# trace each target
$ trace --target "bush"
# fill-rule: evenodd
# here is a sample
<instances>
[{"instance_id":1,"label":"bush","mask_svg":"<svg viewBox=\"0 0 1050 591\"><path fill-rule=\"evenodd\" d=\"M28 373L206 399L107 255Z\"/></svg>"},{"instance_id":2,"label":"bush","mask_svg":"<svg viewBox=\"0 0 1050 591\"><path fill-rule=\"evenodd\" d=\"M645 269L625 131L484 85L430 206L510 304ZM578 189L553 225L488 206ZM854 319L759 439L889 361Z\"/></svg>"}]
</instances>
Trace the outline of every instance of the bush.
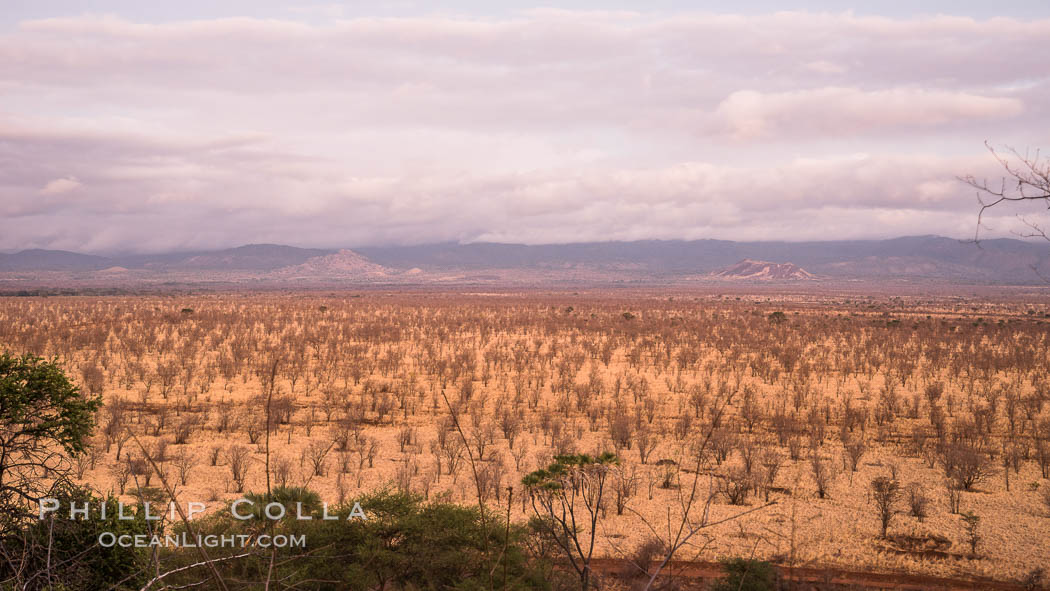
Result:
<instances>
[{"instance_id":1,"label":"bush","mask_svg":"<svg viewBox=\"0 0 1050 591\"><path fill-rule=\"evenodd\" d=\"M735 558L722 561L722 565L726 575L717 581L711 591L773 591L776 587L776 573L774 568L770 563L751 559Z\"/></svg>"},{"instance_id":2,"label":"bush","mask_svg":"<svg viewBox=\"0 0 1050 591\"><path fill-rule=\"evenodd\" d=\"M971 557L977 557L977 549L982 538L980 534L980 517L972 512L963 513L961 516L966 534L968 543L970 547L970 553Z\"/></svg>"},{"instance_id":3,"label":"bush","mask_svg":"<svg viewBox=\"0 0 1050 591\"><path fill-rule=\"evenodd\" d=\"M42 519L33 518L19 533L8 536L3 542L3 552L18 561L0 561L0 580L21 582L17 588L26 590L47 589L111 589L138 588L145 580L149 565L148 548L102 547L99 543L99 536L105 532L111 533L115 536L148 534L149 530L141 512L130 509L125 510L127 515L135 515L134 519L118 519L117 499L113 498L106 499L106 518L102 518L100 512L102 500L85 489L69 486L55 491L51 498L58 500L60 509ZM74 501L79 508L88 502L90 515L87 519L69 519L69 508Z\"/></svg>"},{"instance_id":4,"label":"bush","mask_svg":"<svg viewBox=\"0 0 1050 591\"><path fill-rule=\"evenodd\" d=\"M488 514L483 521L479 509L447 503L425 502L417 494L380 491L328 509L329 515L338 516L335 520L322 520L316 494L303 488L277 488L271 496L252 494L246 496L255 503L254 511L271 499L287 506L290 517L276 521L252 519L234 522L225 511L196 522L200 535L244 534L272 527L274 534L305 536L306 548L277 548L271 580L280 580L285 588L309 590L360 590L380 588L415 589L453 589L491 588L498 589L549 589L540 570L543 560L530 561L525 550L524 529ZM269 549L243 558L216 564L223 579L258 583L266 580L270 562ZM171 586L193 584L205 576L199 572L191 572L182 577L170 577ZM198 560L190 551L174 555L171 568ZM296 502L303 502L303 514L313 513L314 520L295 520ZM357 502L368 519L347 519ZM217 554L234 555L244 551L240 548L210 550L213 559ZM246 515L251 511L243 506L238 512Z\"/></svg>"},{"instance_id":5,"label":"bush","mask_svg":"<svg viewBox=\"0 0 1050 591\"><path fill-rule=\"evenodd\" d=\"M295 516L299 510L303 516L314 516L320 513L322 506L322 501L317 493L304 487L279 487L274 487L269 497L266 493L248 493L243 497L252 503L249 507L238 508L238 513L252 515L252 519L263 520L265 508L268 504L275 502L284 506L286 515Z\"/></svg>"},{"instance_id":6,"label":"bush","mask_svg":"<svg viewBox=\"0 0 1050 591\"><path fill-rule=\"evenodd\" d=\"M946 476L955 482L957 488L967 491L971 491L975 485L990 476L994 469L992 463L987 456L974 446L970 445L954 444L945 447L942 453L942 460Z\"/></svg>"},{"instance_id":7,"label":"bush","mask_svg":"<svg viewBox=\"0 0 1050 591\"><path fill-rule=\"evenodd\" d=\"M910 514L921 522L928 516L929 499L919 483L913 481L906 489L908 505L910 509Z\"/></svg>"},{"instance_id":8,"label":"bush","mask_svg":"<svg viewBox=\"0 0 1050 591\"><path fill-rule=\"evenodd\" d=\"M752 479L741 469L732 470L731 472L718 481L719 493L723 494L729 504L734 505L742 505L746 504L748 494L754 486Z\"/></svg>"}]
</instances>

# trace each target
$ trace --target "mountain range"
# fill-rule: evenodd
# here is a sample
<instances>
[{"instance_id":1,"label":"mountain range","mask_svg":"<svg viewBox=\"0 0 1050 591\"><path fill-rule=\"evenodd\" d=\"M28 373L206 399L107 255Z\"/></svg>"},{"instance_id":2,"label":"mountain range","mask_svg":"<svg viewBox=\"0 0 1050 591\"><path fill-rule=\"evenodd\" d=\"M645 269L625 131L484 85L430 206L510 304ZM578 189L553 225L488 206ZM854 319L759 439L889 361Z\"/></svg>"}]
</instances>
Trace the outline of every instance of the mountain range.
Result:
<instances>
[{"instance_id":1,"label":"mountain range","mask_svg":"<svg viewBox=\"0 0 1050 591\"><path fill-rule=\"evenodd\" d=\"M5 286L34 284L104 285L146 283L221 283L282 284L308 282L317 284L392 283L668 283L755 280L792 282L857 280L934 281L985 284L1046 284L1050 275L1050 243L997 238L976 244L938 236L918 236L883 240L788 242L739 242L718 240L605 242L540 245L485 243L447 243L410 246L380 246L345 249L311 249L271 244L255 244L213 251L142 254L91 255L66 251L34 249L0 255L0 282Z\"/></svg>"}]
</instances>

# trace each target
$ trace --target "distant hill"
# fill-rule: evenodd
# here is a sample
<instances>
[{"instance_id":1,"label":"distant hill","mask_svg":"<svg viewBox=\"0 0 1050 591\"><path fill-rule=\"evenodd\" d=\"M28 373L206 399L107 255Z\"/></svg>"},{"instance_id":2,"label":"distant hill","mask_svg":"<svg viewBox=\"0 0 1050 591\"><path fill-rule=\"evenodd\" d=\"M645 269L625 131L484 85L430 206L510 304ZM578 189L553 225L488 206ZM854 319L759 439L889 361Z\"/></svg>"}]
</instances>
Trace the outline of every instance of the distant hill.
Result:
<instances>
[{"instance_id":1,"label":"distant hill","mask_svg":"<svg viewBox=\"0 0 1050 591\"><path fill-rule=\"evenodd\" d=\"M150 268L158 268L192 270L237 270L268 271L304 263L312 258L330 254L335 251L318 249L306 249L274 244L252 244L239 247L216 251L192 254L176 258L166 257L146 258L136 265L133 258L121 266L130 267L140 266Z\"/></svg>"},{"instance_id":2,"label":"distant hill","mask_svg":"<svg viewBox=\"0 0 1050 591\"><path fill-rule=\"evenodd\" d=\"M794 264L819 277L839 279L929 279L986 283L1010 283L1041 284L1050 274L1050 243L1002 239L982 241L980 245L939 236L916 236L882 240L788 242L739 242L718 240L609 242L556 245L522 245L483 243L361 248L354 249L376 263L393 268L417 267L425 271L504 269L570 269L615 272L635 270L635 275L662 278L710 274L745 259Z\"/></svg>"},{"instance_id":3,"label":"distant hill","mask_svg":"<svg viewBox=\"0 0 1050 591\"><path fill-rule=\"evenodd\" d=\"M313 257L300 264L284 267L276 271L275 274L284 276L321 277L354 277L381 276L385 274L385 270L382 266L375 264L358 254L350 250L343 249L337 252Z\"/></svg>"},{"instance_id":4,"label":"distant hill","mask_svg":"<svg viewBox=\"0 0 1050 591\"><path fill-rule=\"evenodd\" d=\"M1045 284L1050 276L1050 244L1007 239L987 240L978 245L938 236L917 236L885 240L806 242L739 242L715 240L610 242L555 245L528 245L485 243L356 248L352 250L310 249L271 244L256 244L221 250L141 255L96 256L63 251L35 249L0 255L0 280L33 281L38 275L51 283L88 282L106 286L113 282L290 282L306 278L314 282L479 283L606 282L610 283L723 281L764 277L771 281L824 280L928 280L990 284Z\"/></svg>"},{"instance_id":5,"label":"distant hill","mask_svg":"<svg viewBox=\"0 0 1050 591\"><path fill-rule=\"evenodd\" d=\"M142 255L121 255L109 257L81 254L67 251L34 249L8 254L0 253L0 271L57 271L80 272L112 268L166 270L215 270L224 271L243 270L266 271L303 263L312 258L337 252L332 250L298 248L289 246L268 244L256 244L215 251Z\"/></svg>"},{"instance_id":6,"label":"distant hill","mask_svg":"<svg viewBox=\"0 0 1050 591\"><path fill-rule=\"evenodd\" d=\"M95 270L113 266L108 258L59 250L30 249L11 254L0 254L0 272L11 271L72 271Z\"/></svg>"},{"instance_id":7,"label":"distant hill","mask_svg":"<svg viewBox=\"0 0 1050 591\"><path fill-rule=\"evenodd\" d=\"M815 278L812 274L791 263L773 263L765 261L757 261L749 259L744 259L736 264L711 273L712 277L727 279L777 281L786 281L809 280Z\"/></svg>"}]
</instances>

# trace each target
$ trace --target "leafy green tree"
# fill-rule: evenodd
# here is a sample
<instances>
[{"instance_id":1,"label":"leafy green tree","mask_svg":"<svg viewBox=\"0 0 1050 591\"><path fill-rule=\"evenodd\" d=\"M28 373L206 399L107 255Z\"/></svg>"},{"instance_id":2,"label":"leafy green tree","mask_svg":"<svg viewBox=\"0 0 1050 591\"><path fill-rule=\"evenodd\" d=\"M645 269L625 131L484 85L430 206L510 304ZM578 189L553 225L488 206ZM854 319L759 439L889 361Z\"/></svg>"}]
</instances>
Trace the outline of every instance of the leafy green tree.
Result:
<instances>
[{"instance_id":1,"label":"leafy green tree","mask_svg":"<svg viewBox=\"0 0 1050 591\"><path fill-rule=\"evenodd\" d=\"M48 361L34 355L12 356L3 352L0 356L0 535L8 535L18 530L35 509L39 499L49 496L65 480L70 468L69 457L83 452L94 426L94 416L101 404L101 395L86 396L66 375L55 360Z\"/></svg>"}]
</instances>

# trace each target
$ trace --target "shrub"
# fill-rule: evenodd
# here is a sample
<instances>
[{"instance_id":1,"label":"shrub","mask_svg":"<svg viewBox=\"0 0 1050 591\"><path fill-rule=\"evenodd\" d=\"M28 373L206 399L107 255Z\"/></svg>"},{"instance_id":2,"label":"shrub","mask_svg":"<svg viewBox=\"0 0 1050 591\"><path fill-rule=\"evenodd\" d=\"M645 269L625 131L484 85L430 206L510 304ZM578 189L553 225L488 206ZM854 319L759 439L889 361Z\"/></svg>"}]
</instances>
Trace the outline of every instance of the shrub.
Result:
<instances>
[{"instance_id":1,"label":"shrub","mask_svg":"<svg viewBox=\"0 0 1050 591\"><path fill-rule=\"evenodd\" d=\"M741 469L733 469L719 481L719 491L731 505L742 505L746 504L748 494L754 485L752 479Z\"/></svg>"},{"instance_id":2,"label":"shrub","mask_svg":"<svg viewBox=\"0 0 1050 591\"><path fill-rule=\"evenodd\" d=\"M967 537L967 542L970 547L971 552L971 556L976 556L978 546L982 538L979 531L980 517L972 512L967 512L961 515Z\"/></svg>"},{"instance_id":3,"label":"shrub","mask_svg":"<svg viewBox=\"0 0 1050 591\"><path fill-rule=\"evenodd\" d=\"M776 574L774 568L770 563L751 559L735 558L722 561L723 570L727 573L713 585L712 591L773 591L776 587Z\"/></svg>"},{"instance_id":4,"label":"shrub","mask_svg":"<svg viewBox=\"0 0 1050 591\"><path fill-rule=\"evenodd\" d=\"M194 522L202 535L242 534L273 526L275 534L305 536L306 548L276 548L270 580L281 581L282 588L321 590L361 590L381 588L412 589L549 589L540 568L546 564L541 560L528 561L525 546L525 529L490 515L482 516L477 507L464 507L450 503L426 502L418 494L384 491L368 494L327 510L334 520L320 520L318 494L301 487L276 488L268 498L265 493L247 495L255 504L251 511L257 511L271 499L287 506L289 517L275 521L251 519L235 522L224 511ZM223 579L258 583L266 580L271 564L270 552L261 552L242 558L215 563ZM165 579L173 588L201 581L201 572L186 572ZM191 551L168 556L170 569L199 560ZM303 502L303 514L314 513L314 520L295 520L296 502ZM210 549L211 556L241 554L242 548ZM357 502L368 519L349 518ZM250 512L246 506L237 510L243 515Z\"/></svg>"},{"instance_id":5,"label":"shrub","mask_svg":"<svg viewBox=\"0 0 1050 591\"><path fill-rule=\"evenodd\" d=\"M149 548L104 547L99 545L99 536L106 532L119 536L147 534L149 530L141 512L126 511L128 515L134 514L134 519L118 519L117 499L111 497L105 500L107 517L101 518L100 507L103 500L92 495L88 490L76 487L63 487L51 494L59 503L59 510L42 519L34 518L17 534L7 536L2 544L4 552L18 559L0 561L0 578L6 581L22 581L17 588L29 591L48 589L83 589L138 588L144 581L144 574L149 571ZM69 507L74 501L79 507L88 502L90 514L88 519L69 519Z\"/></svg>"},{"instance_id":6,"label":"shrub","mask_svg":"<svg viewBox=\"0 0 1050 591\"><path fill-rule=\"evenodd\" d=\"M911 515L916 518L922 523L928 514L929 499L919 483L914 482L909 484L906 490L907 500Z\"/></svg>"}]
</instances>

